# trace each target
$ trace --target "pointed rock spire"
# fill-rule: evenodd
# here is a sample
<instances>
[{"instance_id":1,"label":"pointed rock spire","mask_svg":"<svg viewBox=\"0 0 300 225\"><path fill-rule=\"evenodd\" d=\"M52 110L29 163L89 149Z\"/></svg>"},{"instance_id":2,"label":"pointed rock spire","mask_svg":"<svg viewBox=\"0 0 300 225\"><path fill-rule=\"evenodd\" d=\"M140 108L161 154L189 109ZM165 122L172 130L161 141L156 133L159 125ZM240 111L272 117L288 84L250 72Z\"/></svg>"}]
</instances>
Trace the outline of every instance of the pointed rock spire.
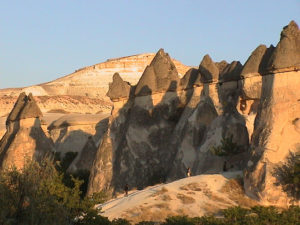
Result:
<instances>
[{"instance_id":1,"label":"pointed rock spire","mask_svg":"<svg viewBox=\"0 0 300 225\"><path fill-rule=\"evenodd\" d=\"M232 63L226 66L220 75L220 79L222 82L235 81L240 80L240 75L243 68L242 64L238 61L233 61Z\"/></svg>"},{"instance_id":2,"label":"pointed rock spire","mask_svg":"<svg viewBox=\"0 0 300 225\"><path fill-rule=\"evenodd\" d=\"M280 40L275 49L272 55L268 65L268 70L271 71L291 67L300 67L300 31L298 25L294 22L296 21L292 21L288 24L289 25L284 27L281 33L281 35Z\"/></svg>"},{"instance_id":3,"label":"pointed rock spire","mask_svg":"<svg viewBox=\"0 0 300 225\"><path fill-rule=\"evenodd\" d=\"M215 64L217 67L219 71L219 74L222 74L223 70L227 67L225 66L228 66L228 62L224 60L223 60L219 62L216 62Z\"/></svg>"},{"instance_id":4,"label":"pointed rock spire","mask_svg":"<svg viewBox=\"0 0 300 225\"><path fill-rule=\"evenodd\" d=\"M120 77L119 73L115 73L113 76L113 82L111 83L109 83L109 89L107 93L107 96L112 100L122 98L128 98L130 94L130 91L131 87L129 83L125 81Z\"/></svg>"},{"instance_id":5,"label":"pointed rock spire","mask_svg":"<svg viewBox=\"0 0 300 225\"><path fill-rule=\"evenodd\" d=\"M199 77L200 75L198 70L194 68L190 68L182 78L180 81L180 84L181 88L186 89L192 88L194 84L195 85L200 85L200 79Z\"/></svg>"},{"instance_id":6,"label":"pointed rock spire","mask_svg":"<svg viewBox=\"0 0 300 225\"><path fill-rule=\"evenodd\" d=\"M268 48L264 45L259 45L251 54L247 60L245 64L241 73L241 76L246 77L250 75L251 74L259 73L259 70L260 64L265 53L267 49Z\"/></svg>"},{"instance_id":7,"label":"pointed rock spire","mask_svg":"<svg viewBox=\"0 0 300 225\"><path fill-rule=\"evenodd\" d=\"M149 66L147 66L138 83L135 90L135 95L139 96L148 95L154 92L167 91L175 91L177 87L177 83L179 82L179 78L177 70L174 64L168 54L164 52L161 48L156 54Z\"/></svg>"},{"instance_id":8,"label":"pointed rock spire","mask_svg":"<svg viewBox=\"0 0 300 225\"><path fill-rule=\"evenodd\" d=\"M7 123L18 120L22 119L31 118L39 118L43 116L43 115L40 109L37 105L31 93L27 96L24 91L23 93L20 94L12 110L7 118Z\"/></svg>"},{"instance_id":9,"label":"pointed rock spire","mask_svg":"<svg viewBox=\"0 0 300 225\"><path fill-rule=\"evenodd\" d=\"M209 55L208 54L204 56L199 66L199 70L201 75L201 80L203 83L214 82L212 81L217 81L219 77L219 70L218 68L213 61Z\"/></svg>"}]
</instances>

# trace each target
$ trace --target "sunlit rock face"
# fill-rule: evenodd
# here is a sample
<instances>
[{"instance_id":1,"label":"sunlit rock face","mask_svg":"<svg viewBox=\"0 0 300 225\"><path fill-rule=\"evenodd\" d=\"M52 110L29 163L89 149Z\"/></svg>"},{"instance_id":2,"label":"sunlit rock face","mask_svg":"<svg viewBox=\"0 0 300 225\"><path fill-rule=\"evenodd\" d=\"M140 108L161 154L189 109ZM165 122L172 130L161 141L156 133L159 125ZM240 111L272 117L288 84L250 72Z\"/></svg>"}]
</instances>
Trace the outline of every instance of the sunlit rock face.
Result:
<instances>
[{"instance_id":1,"label":"sunlit rock face","mask_svg":"<svg viewBox=\"0 0 300 225\"><path fill-rule=\"evenodd\" d=\"M19 97L12 110L7 118L6 123L7 130L0 142L0 163L1 169L7 169L14 166L18 169L22 169L27 161L32 159L38 161L42 160L46 156L51 154L53 150L53 143L45 134L41 127L40 118L42 114L39 108L34 100L32 95L30 93L28 96L24 93L21 93Z\"/></svg>"},{"instance_id":2,"label":"sunlit rock face","mask_svg":"<svg viewBox=\"0 0 300 225\"><path fill-rule=\"evenodd\" d=\"M292 154L300 150L300 135L297 122L300 117L300 106L299 102L300 96L299 88L300 82L299 76L300 62L300 31L297 25L293 21L283 29L280 40L272 54L261 78L261 84L260 98L253 132L251 145L252 149L252 155L248 163L244 179L246 193L250 196L259 199L262 203L282 206L291 204L292 197L292 193L285 189L281 182L284 175L280 172L283 165ZM294 203L299 204L299 201Z\"/></svg>"},{"instance_id":3,"label":"sunlit rock face","mask_svg":"<svg viewBox=\"0 0 300 225\"><path fill-rule=\"evenodd\" d=\"M181 80L170 56L160 49L151 63L145 70L139 82L128 91L127 84L117 76L110 85L109 94L114 105L110 119L108 131L99 147L91 172L89 187L89 194L105 189L118 190L126 183L133 187L142 188L160 182L184 177L187 167L192 168L192 174L198 174L208 172L222 172L224 162L227 161L232 170L241 170L245 162L245 154L249 141L248 132L243 118L236 109L240 90L235 72L230 74L239 63L228 64L223 62L219 64L213 62L209 56L204 57L198 69L190 69ZM244 148L243 153L235 157L222 158L214 155L210 150L211 146L219 145L223 137L228 137L232 135L234 141ZM219 66L224 71L229 80L219 83ZM123 96L117 93L122 90L127 90Z\"/></svg>"}]
</instances>

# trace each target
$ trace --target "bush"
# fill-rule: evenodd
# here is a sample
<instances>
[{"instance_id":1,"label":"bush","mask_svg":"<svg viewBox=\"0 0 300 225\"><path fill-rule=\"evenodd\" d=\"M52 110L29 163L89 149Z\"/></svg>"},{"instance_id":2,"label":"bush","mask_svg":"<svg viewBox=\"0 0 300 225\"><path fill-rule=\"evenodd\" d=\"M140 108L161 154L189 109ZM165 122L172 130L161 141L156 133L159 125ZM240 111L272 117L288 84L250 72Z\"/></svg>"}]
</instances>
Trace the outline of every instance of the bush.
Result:
<instances>
[{"instance_id":1,"label":"bush","mask_svg":"<svg viewBox=\"0 0 300 225\"><path fill-rule=\"evenodd\" d=\"M285 191L293 197L298 200L300 199L300 151L299 151L295 153L290 152L289 156L287 158L286 163L285 163L281 166L276 167L274 171L274 174L277 178L278 183L276 184L279 184L283 186L283 190Z\"/></svg>"},{"instance_id":2,"label":"bush","mask_svg":"<svg viewBox=\"0 0 300 225\"><path fill-rule=\"evenodd\" d=\"M229 156L238 154L242 152L242 148L232 141L233 137L232 134L231 136L227 138L223 138L221 141L221 145L220 145L216 147L215 146L211 148L211 152L214 154L218 156Z\"/></svg>"},{"instance_id":3,"label":"bush","mask_svg":"<svg viewBox=\"0 0 300 225\"><path fill-rule=\"evenodd\" d=\"M83 181L73 178L74 185L72 188L66 186L63 182L63 175L58 172L53 164L48 159L39 164L35 162L27 162L22 170L18 170L14 168L0 172L0 224L37 225L67 225L72 223L73 219L79 216L94 211L92 210L93 202L88 198L80 199L81 192L80 187Z\"/></svg>"}]
</instances>

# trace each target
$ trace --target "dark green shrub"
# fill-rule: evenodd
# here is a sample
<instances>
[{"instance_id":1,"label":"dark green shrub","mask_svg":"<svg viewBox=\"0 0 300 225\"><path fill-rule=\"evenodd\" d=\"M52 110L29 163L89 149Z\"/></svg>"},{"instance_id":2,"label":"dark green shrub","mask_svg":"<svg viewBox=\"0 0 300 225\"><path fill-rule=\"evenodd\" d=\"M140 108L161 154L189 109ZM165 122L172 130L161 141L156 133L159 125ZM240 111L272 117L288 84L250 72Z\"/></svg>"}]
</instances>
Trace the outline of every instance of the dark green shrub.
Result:
<instances>
[{"instance_id":1,"label":"dark green shrub","mask_svg":"<svg viewBox=\"0 0 300 225\"><path fill-rule=\"evenodd\" d=\"M164 221L163 225L192 225L194 224L192 220L193 219L186 216L175 216L167 218L165 222Z\"/></svg>"},{"instance_id":2,"label":"dark green shrub","mask_svg":"<svg viewBox=\"0 0 300 225\"><path fill-rule=\"evenodd\" d=\"M300 199L300 151L296 152L298 153L294 153L290 152L289 156L288 156L286 161L283 165L276 167L274 171L274 175L277 179L277 184L282 185L283 189L289 194L293 197L298 200Z\"/></svg>"},{"instance_id":3,"label":"dark green shrub","mask_svg":"<svg viewBox=\"0 0 300 225\"><path fill-rule=\"evenodd\" d=\"M111 223L107 217L105 217L98 215L96 211L90 211L81 218L76 220L74 224L75 225L111 225Z\"/></svg>"},{"instance_id":4,"label":"dark green shrub","mask_svg":"<svg viewBox=\"0 0 300 225\"><path fill-rule=\"evenodd\" d=\"M155 225L156 223L152 221L142 221L136 224L137 225Z\"/></svg>"},{"instance_id":5,"label":"dark green shrub","mask_svg":"<svg viewBox=\"0 0 300 225\"><path fill-rule=\"evenodd\" d=\"M233 137L232 134L231 136L227 138L223 138L221 141L221 145L220 145L216 147L215 146L211 148L211 152L216 155L219 156L228 156L238 154L242 152L242 148L232 141Z\"/></svg>"},{"instance_id":6,"label":"dark green shrub","mask_svg":"<svg viewBox=\"0 0 300 225\"><path fill-rule=\"evenodd\" d=\"M111 224L114 225L131 225L129 221L125 219L119 218L117 219L112 220Z\"/></svg>"}]
</instances>

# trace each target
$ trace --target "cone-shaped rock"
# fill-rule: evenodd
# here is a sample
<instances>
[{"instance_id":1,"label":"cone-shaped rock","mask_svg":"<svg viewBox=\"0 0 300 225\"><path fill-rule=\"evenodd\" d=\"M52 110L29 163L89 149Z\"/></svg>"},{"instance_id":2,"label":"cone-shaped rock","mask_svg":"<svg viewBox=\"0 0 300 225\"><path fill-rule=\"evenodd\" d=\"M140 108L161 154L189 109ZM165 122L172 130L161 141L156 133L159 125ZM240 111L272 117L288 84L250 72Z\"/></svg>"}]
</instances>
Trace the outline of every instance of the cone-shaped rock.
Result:
<instances>
[{"instance_id":1,"label":"cone-shaped rock","mask_svg":"<svg viewBox=\"0 0 300 225\"><path fill-rule=\"evenodd\" d=\"M280 40L276 47L276 48L273 53L269 62L268 69L268 70L272 71L284 68L293 67L300 67L300 31L298 25L293 21L291 21L288 26L284 26L283 31L282 30Z\"/></svg>"},{"instance_id":2,"label":"cone-shaped rock","mask_svg":"<svg viewBox=\"0 0 300 225\"><path fill-rule=\"evenodd\" d=\"M8 168L14 166L18 169L23 167L27 160L31 160L31 159L39 161L46 155L52 152L53 148L53 142L48 139L41 127L41 123L39 118L42 114L33 97L30 93L27 97L25 93L21 93L14 107L8 117L6 122L7 126L7 130L0 142L0 168L3 169Z\"/></svg>"},{"instance_id":3,"label":"cone-shaped rock","mask_svg":"<svg viewBox=\"0 0 300 225\"><path fill-rule=\"evenodd\" d=\"M212 81L217 81L219 76L219 70L218 68L212 60L208 54L204 56L199 66L199 70L201 75L201 80L203 83L214 82Z\"/></svg>"},{"instance_id":4,"label":"cone-shaped rock","mask_svg":"<svg viewBox=\"0 0 300 225\"><path fill-rule=\"evenodd\" d=\"M200 74L198 70L194 68L190 68L182 78L180 81L180 86L184 89L188 89L193 87L193 85L200 85L200 77L199 79Z\"/></svg>"},{"instance_id":5,"label":"cone-shaped rock","mask_svg":"<svg viewBox=\"0 0 300 225\"><path fill-rule=\"evenodd\" d=\"M177 83L179 82L179 78L177 70L174 64L168 54L163 51L165 50L160 49L155 56L149 66L147 66L138 83L135 90L135 95L139 96L148 95L154 92L169 91L175 91L177 87Z\"/></svg>"},{"instance_id":6,"label":"cone-shaped rock","mask_svg":"<svg viewBox=\"0 0 300 225\"><path fill-rule=\"evenodd\" d=\"M228 66L228 62L224 60L223 60L219 62L216 62L215 64L217 67L219 71L219 74L222 74L224 69Z\"/></svg>"},{"instance_id":7,"label":"cone-shaped rock","mask_svg":"<svg viewBox=\"0 0 300 225\"><path fill-rule=\"evenodd\" d=\"M241 73L241 76L246 77L250 75L250 74L254 74L259 73L259 70L260 64L265 53L267 49L268 48L264 45L259 45L251 54L245 64Z\"/></svg>"},{"instance_id":8,"label":"cone-shaped rock","mask_svg":"<svg viewBox=\"0 0 300 225\"><path fill-rule=\"evenodd\" d=\"M19 96L16 103L15 103L14 107L10 113L7 119L7 123L18 120L22 119L31 118L37 118L42 117L42 113L38 106L37 105L31 93L27 96L24 92L19 95Z\"/></svg>"},{"instance_id":9,"label":"cone-shaped rock","mask_svg":"<svg viewBox=\"0 0 300 225\"><path fill-rule=\"evenodd\" d=\"M233 61L233 62L225 67L222 73L221 75L220 73L220 79L222 82L235 81L240 80L240 75L243 67L239 61Z\"/></svg>"},{"instance_id":10,"label":"cone-shaped rock","mask_svg":"<svg viewBox=\"0 0 300 225\"><path fill-rule=\"evenodd\" d=\"M125 81L120 77L119 73L115 73L113 76L113 82L109 84L109 89L107 93L107 96L112 100L122 98L128 98L130 94L130 91L131 87L129 83Z\"/></svg>"}]
</instances>

